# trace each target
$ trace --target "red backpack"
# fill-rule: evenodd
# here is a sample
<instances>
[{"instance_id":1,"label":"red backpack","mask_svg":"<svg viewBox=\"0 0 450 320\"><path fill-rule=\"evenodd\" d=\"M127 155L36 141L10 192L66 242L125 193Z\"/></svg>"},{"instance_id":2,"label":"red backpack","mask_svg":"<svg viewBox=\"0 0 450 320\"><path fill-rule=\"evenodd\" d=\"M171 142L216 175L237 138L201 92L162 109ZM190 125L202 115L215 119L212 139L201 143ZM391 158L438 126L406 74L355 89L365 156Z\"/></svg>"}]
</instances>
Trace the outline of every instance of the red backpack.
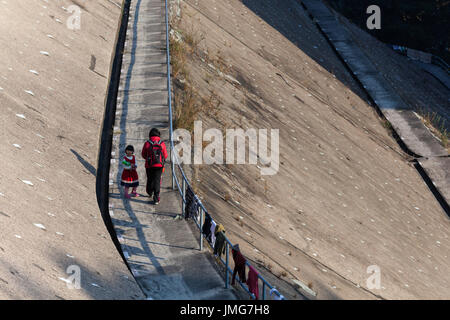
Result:
<instances>
[{"instance_id":1,"label":"red backpack","mask_svg":"<svg viewBox=\"0 0 450 320\"><path fill-rule=\"evenodd\" d=\"M150 144L150 154L147 160L150 167L154 167L154 166L158 165L164 166L165 159L163 155L162 147L161 143L163 142L160 140L154 141L147 140Z\"/></svg>"}]
</instances>

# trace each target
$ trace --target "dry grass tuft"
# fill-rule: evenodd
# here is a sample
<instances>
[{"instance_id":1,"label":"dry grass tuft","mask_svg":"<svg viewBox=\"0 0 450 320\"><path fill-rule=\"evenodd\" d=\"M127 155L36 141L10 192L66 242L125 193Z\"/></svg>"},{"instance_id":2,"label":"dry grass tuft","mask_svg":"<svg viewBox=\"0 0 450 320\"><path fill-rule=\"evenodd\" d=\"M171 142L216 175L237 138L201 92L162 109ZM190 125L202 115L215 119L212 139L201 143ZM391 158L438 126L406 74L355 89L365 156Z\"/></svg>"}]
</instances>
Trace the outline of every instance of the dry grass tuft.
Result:
<instances>
[{"instance_id":1,"label":"dry grass tuft","mask_svg":"<svg viewBox=\"0 0 450 320\"><path fill-rule=\"evenodd\" d=\"M193 132L194 121L198 120L201 113L205 113L210 117L217 117L219 108L222 103L217 94L213 91L206 97L202 97L199 93L191 79L187 65L188 60L192 59L198 55L200 42L205 38L195 30L193 26L189 27L184 30L178 29L178 24L171 26L182 37L172 36L170 40L172 75L175 84L174 89L174 129L181 128ZM209 78L204 81L209 81Z\"/></svg>"},{"instance_id":2,"label":"dry grass tuft","mask_svg":"<svg viewBox=\"0 0 450 320\"><path fill-rule=\"evenodd\" d=\"M423 122L435 135L439 137L444 148L448 148L449 146L448 142L450 135L446 128L446 119L435 112L426 111L423 109L419 109L417 112Z\"/></svg>"}]
</instances>

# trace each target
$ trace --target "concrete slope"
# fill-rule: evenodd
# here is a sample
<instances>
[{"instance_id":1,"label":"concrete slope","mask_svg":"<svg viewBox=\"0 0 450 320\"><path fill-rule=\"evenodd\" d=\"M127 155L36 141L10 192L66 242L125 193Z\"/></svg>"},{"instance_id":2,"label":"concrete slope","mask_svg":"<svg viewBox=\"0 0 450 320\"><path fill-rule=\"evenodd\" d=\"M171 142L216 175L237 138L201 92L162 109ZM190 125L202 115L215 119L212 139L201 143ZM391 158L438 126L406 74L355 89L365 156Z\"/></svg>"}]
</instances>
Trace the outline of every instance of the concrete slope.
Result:
<instances>
[{"instance_id":1,"label":"concrete slope","mask_svg":"<svg viewBox=\"0 0 450 320\"><path fill-rule=\"evenodd\" d=\"M402 56L395 52L387 45L379 41L350 22L344 17L335 13L336 18L347 30L350 34L352 39L370 60L380 74L384 77L385 81L391 85L404 102L408 104L412 110L421 110L424 112L436 113L447 121L443 124L450 132L450 110L449 106L450 102L450 90L448 86L448 80L449 76L440 68L434 65L429 65L416 61L412 61L408 57ZM423 68L429 69L426 72ZM445 75L438 75L442 72ZM442 80L437 80L438 76ZM429 74L433 71L433 75Z\"/></svg>"},{"instance_id":2,"label":"concrete slope","mask_svg":"<svg viewBox=\"0 0 450 320\"><path fill-rule=\"evenodd\" d=\"M146 176L144 162L140 153L152 127L159 128L167 145L169 140L168 115L165 9L163 0L135 0L131 2L130 16L121 77L120 82L111 158L109 201L111 218L123 251L134 276L148 299L169 300L182 299L193 300L225 300L236 299L232 289L225 289L223 280L214 266L214 261L208 252L199 250L199 230L195 231L192 221L175 219L181 212L181 199L178 192L171 189L172 180L169 162L162 179L161 203L156 207L145 192ZM125 147L129 144L134 145L138 162L138 171L140 183L139 192L141 197L128 200L124 198L123 189L120 184L123 167L122 162Z\"/></svg>"},{"instance_id":3,"label":"concrete slope","mask_svg":"<svg viewBox=\"0 0 450 320\"><path fill-rule=\"evenodd\" d=\"M356 76L389 121L410 150L421 157L443 156L447 156L448 152L444 149L438 141L415 114L413 108L404 102L387 80L366 55L352 38L350 32L337 21L330 9L329 10L321 0L304 0L303 2L317 23L338 52L341 57Z\"/></svg>"},{"instance_id":4,"label":"concrete slope","mask_svg":"<svg viewBox=\"0 0 450 320\"><path fill-rule=\"evenodd\" d=\"M432 64L424 63L420 61L414 61L418 66L427 72L432 75L438 80L446 87L450 90L450 75L442 68L436 65Z\"/></svg>"},{"instance_id":5,"label":"concrete slope","mask_svg":"<svg viewBox=\"0 0 450 320\"><path fill-rule=\"evenodd\" d=\"M450 171L450 159L447 151L436 137L424 124L417 114L420 109L422 113L437 113L443 120L441 124L443 130L450 119L448 110L450 91L440 83L432 82L434 86L430 87L429 83L421 87L414 84L422 80L407 69L402 76L406 81L406 85L391 73L398 73L402 71L402 57L397 57L397 64L391 63L391 68L387 70L385 65L389 65L389 59L377 58L368 47L377 45L373 38L369 44L361 42L362 32L357 30L347 22L347 28L334 17L332 12L319 0L308 0L304 2L308 9L315 18L316 22L355 76L363 85L383 114L387 118L406 147L420 157L424 157L432 161L422 161L425 165L425 170L428 174L425 180L438 181L431 186L441 204L448 214L450 214L448 191L450 187L450 178L443 173ZM427 97L427 105L420 108L418 106L420 94ZM408 61L408 67L414 69L415 65ZM420 71L417 73L426 78L426 74ZM378 51L388 51L385 47ZM434 94L427 92L429 87ZM411 84L411 79L416 82ZM353 30L352 34L349 30Z\"/></svg>"},{"instance_id":6,"label":"concrete slope","mask_svg":"<svg viewBox=\"0 0 450 320\"><path fill-rule=\"evenodd\" d=\"M280 169L275 176L261 176L259 168L253 165L206 165L194 167L193 177L203 202L215 220L224 224L231 242L239 244L244 255L262 271L283 294L292 299L299 299L294 280L301 280L317 293L316 299L449 299L449 284L447 275L450 271L447 261L450 254L449 219L414 167L385 127L364 93L298 1L250 0L188 0L181 3L180 29L201 39L186 66L195 89L206 99L214 92L221 103L217 110L200 115L204 128L280 129ZM379 289L368 286L368 266L380 266L381 284Z\"/></svg>"},{"instance_id":7,"label":"concrete slope","mask_svg":"<svg viewBox=\"0 0 450 320\"><path fill-rule=\"evenodd\" d=\"M80 2L81 16L81 30L68 30L66 23L72 14L66 10L76 1L17 0L0 2L0 108L1 112L0 125L0 250L0 299L139 299L143 295L113 244L102 219L97 203L95 189L96 162L107 81L120 13L120 2L104 0ZM66 272L70 266L79 266L81 290L68 289L67 282L73 271Z\"/></svg>"}]
</instances>

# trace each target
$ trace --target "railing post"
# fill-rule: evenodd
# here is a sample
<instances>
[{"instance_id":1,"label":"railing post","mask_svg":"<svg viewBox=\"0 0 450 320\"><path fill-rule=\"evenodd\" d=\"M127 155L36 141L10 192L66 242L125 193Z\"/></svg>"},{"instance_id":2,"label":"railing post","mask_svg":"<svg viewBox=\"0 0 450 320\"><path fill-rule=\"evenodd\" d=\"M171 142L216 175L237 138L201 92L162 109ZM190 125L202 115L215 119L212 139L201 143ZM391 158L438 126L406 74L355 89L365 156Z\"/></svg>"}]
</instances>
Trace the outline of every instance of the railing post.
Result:
<instances>
[{"instance_id":1,"label":"railing post","mask_svg":"<svg viewBox=\"0 0 450 320\"><path fill-rule=\"evenodd\" d=\"M182 179L182 215L184 215L186 208L186 203L185 205L186 197L186 183L183 177Z\"/></svg>"},{"instance_id":2,"label":"railing post","mask_svg":"<svg viewBox=\"0 0 450 320\"><path fill-rule=\"evenodd\" d=\"M228 270L229 260L229 244L230 243L226 242L226 271L225 284L225 288L228 289L229 287L229 274Z\"/></svg>"},{"instance_id":3,"label":"railing post","mask_svg":"<svg viewBox=\"0 0 450 320\"><path fill-rule=\"evenodd\" d=\"M175 170L174 159L174 155L172 151L171 152L171 161L172 177L172 190L175 190L175 174L176 174Z\"/></svg>"},{"instance_id":4,"label":"railing post","mask_svg":"<svg viewBox=\"0 0 450 320\"><path fill-rule=\"evenodd\" d=\"M200 207L200 223L199 227L200 235L200 251L203 251L203 237L202 230L204 219L204 212L203 208Z\"/></svg>"},{"instance_id":5,"label":"railing post","mask_svg":"<svg viewBox=\"0 0 450 320\"><path fill-rule=\"evenodd\" d=\"M165 2L165 14L166 36L166 49L167 77L168 100L169 116L169 125L170 155L171 159L172 179L172 190L175 190L175 176L174 178L175 172L174 157L173 150L174 147L173 142L173 121L172 104L172 100L171 93L172 95L171 82L171 73L170 75L171 70L170 61L171 63L170 54L169 28L169 20L168 5L167 0Z\"/></svg>"},{"instance_id":6,"label":"railing post","mask_svg":"<svg viewBox=\"0 0 450 320\"><path fill-rule=\"evenodd\" d=\"M262 293L262 300L266 300L266 288L265 290L266 285L264 281L263 280Z\"/></svg>"}]
</instances>

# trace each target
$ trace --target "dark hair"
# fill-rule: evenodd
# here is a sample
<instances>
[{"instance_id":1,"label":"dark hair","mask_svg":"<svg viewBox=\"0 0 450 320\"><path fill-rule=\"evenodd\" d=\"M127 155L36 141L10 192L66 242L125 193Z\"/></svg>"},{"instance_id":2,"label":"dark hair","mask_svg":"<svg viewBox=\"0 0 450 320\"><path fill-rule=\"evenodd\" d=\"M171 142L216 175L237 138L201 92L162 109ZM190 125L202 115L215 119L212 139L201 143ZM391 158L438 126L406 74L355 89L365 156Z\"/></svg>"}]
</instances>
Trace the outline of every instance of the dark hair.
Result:
<instances>
[{"instance_id":1,"label":"dark hair","mask_svg":"<svg viewBox=\"0 0 450 320\"><path fill-rule=\"evenodd\" d=\"M155 136L160 137L160 132L157 128L153 128L150 130L149 137Z\"/></svg>"},{"instance_id":2,"label":"dark hair","mask_svg":"<svg viewBox=\"0 0 450 320\"><path fill-rule=\"evenodd\" d=\"M125 150L125 151L129 151L128 150L133 152L134 154L134 147L132 145L128 145Z\"/></svg>"}]
</instances>

